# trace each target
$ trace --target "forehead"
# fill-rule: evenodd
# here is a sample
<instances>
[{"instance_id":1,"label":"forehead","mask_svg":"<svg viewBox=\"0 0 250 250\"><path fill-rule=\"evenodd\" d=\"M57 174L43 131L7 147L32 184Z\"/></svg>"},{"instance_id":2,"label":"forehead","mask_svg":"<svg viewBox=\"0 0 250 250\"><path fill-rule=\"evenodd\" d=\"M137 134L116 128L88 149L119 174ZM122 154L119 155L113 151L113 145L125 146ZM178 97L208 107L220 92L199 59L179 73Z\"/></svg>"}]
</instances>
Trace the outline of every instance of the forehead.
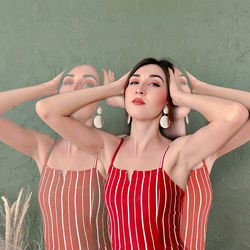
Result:
<instances>
[{"instance_id":1,"label":"forehead","mask_svg":"<svg viewBox=\"0 0 250 250\"><path fill-rule=\"evenodd\" d=\"M148 64L150 65L146 65L141 67L137 70L136 70L134 74L145 75L158 75L162 77L162 79L165 79L165 74L161 67L157 65L153 64Z\"/></svg>"},{"instance_id":2,"label":"forehead","mask_svg":"<svg viewBox=\"0 0 250 250\"><path fill-rule=\"evenodd\" d=\"M69 75L73 75L78 77L82 76L82 77L86 75L87 78L87 76L91 76L95 78L96 78L96 79L99 83L99 75L97 71L91 66L86 64L84 65L80 65L75 67L68 72Z\"/></svg>"}]
</instances>

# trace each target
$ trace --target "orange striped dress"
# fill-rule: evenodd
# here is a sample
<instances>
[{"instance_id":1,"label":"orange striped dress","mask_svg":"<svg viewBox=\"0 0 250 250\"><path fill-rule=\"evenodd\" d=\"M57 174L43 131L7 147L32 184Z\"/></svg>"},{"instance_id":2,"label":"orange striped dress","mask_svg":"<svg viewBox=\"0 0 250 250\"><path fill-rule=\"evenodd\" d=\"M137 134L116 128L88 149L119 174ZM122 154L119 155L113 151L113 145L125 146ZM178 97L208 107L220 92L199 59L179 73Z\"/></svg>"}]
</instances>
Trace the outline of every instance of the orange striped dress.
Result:
<instances>
[{"instance_id":1,"label":"orange striped dress","mask_svg":"<svg viewBox=\"0 0 250 250\"><path fill-rule=\"evenodd\" d=\"M93 168L87 170L77 171L69 170L64 180L61 170L53 169L47 166L43 169L38 190L38 200L42 215L44 232L45 246L47 250L51 250L72 249L76 250L80 249L84 250L105 249L111 249L109 233L108 219L104 201L104 192L105 180L96 168L97 159Z\"/></svg>"},{"instance_id":2,"label":"orange striped dress","mask_svg":"<svg viewBox=\"0 0 250 250\"><path fill-rule=\"evenodd\" d=\"M190 176L188 181L183 199L182 209L181 228L181 238L183 242L185 250L201 250L205 249L206 238L207 224L208 217L211 206L212 200L212 188L211 184L208 170L206 165L203 160L203 167L191 171Z\"/></svg>"}]
</instances>

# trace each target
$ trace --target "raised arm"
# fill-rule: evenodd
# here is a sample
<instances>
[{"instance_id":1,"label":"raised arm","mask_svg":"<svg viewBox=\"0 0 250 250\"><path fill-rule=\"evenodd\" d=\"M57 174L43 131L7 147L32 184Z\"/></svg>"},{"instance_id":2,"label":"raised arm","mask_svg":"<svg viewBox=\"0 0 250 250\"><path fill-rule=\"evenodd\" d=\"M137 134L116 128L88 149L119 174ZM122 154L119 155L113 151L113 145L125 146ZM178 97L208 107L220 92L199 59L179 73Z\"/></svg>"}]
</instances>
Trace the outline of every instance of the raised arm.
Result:
<instances>
[{"instance_id":1,"label":"raised arm","mask_svg":"<svg viewBox=\"0 0 250 250\"><path fill-rule=\"evenodd\" d=\"M125 82L127 78L127 74L119 80L109 84L93 88L77 90L75 91L64 93L41 100L36 103L36 110L39 116L53 129L66 139L83 150L103 158L103 148L105 150L110 143L114 142L115 146L120 139L113 135L97 129L90 127L84 125L72 117L70 116L78 110L92 103L114 96L123 95Z\"/></svg>"},{"instance_id":2,"label":"raised arm","mask_svg":"<svg viewBox=\"0 0 250 250\"><path fill-rule=\"evenodd\" d=\"M184 142L182 145L178 159L178 164L185 165L188 169L192 169L199 162L216 152L241 128L248 118L248 111L242 104L226 99L202 95L186 93L180 90L180 77L175 72L175 76L171 70L170 73L170 92L174 104L180 106L184 106L197 111L203 115L209 122L208 125L200 129L195 133L186 137Z\"/></svg>"},{"instance_id":3,"label":"raised arm","mask_svg":"<svg viewBox=\"0 0 250 250\"><path fill-rule=\"evenodd\" d=\"M19 151L33 158L37 163L39 167L42 166L41 158L45 158L40 154L46 154L46 148L43 151L44 145L52 146L53 140L49 137L36 131L30 129L24 128L7 119L0 117L0 140L5 143ZM23 88L0 92L0 114L3 114L9 110L12 109L22 103L41 97L51 95L57 93L57 88L63 73L59 75L51 81L38 85L30 87Z\"/></svg>"},{"instance_id":4,"label":"raised arm","mask_svg":"<svg viewBox=\"0 0 250 250\"><path fill-rule=\"evenodd\" d=\"M193 93L201 95L206 95L213 96L230 100L240 103L246 107L250 112L250 92L222 87L212 85L201 81L196 78L188 72L187 72L191 85L192 85ZM221 147L214 155L214 159L215 159L235 149L249 141L250 137L250 119L248 119L246 123L239 129L235 135L226 142L226 144Z\"/></svg>"}]
</instances>

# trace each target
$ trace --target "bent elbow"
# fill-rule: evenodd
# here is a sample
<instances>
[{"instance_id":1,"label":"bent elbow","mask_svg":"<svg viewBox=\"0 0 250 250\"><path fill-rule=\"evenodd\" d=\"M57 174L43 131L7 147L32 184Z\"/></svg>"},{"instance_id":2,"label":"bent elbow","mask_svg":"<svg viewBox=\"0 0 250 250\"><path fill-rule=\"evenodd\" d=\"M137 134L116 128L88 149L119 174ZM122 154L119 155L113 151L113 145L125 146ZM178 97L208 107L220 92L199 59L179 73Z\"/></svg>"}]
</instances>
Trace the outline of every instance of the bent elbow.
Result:
<instances>
[{"instance_id":1,"label":"bent elbow","mask_svg":"<svg viewBox=\"0 0 250 250\"><path fill-rule=\"evenodd\" d=\"M49 106L44 100L40 100L36 103L35 110L36 108L36 112L38 115L42 120L46 120L49 116L49 107L47 106Z\"/></svg>"},{"instance_id":2,"label":"bent elbow","mask_svg":"<svg viewBox=\"0 0 250 250\"><path fill-rule=\"evenodd\" d=\"M227 116L227 121L233 125L237 124L242 125L247 121L249 114L248 109L243 105L239 103L235 102L231 105L231 106Z\"/></svg>"}]
</instances>

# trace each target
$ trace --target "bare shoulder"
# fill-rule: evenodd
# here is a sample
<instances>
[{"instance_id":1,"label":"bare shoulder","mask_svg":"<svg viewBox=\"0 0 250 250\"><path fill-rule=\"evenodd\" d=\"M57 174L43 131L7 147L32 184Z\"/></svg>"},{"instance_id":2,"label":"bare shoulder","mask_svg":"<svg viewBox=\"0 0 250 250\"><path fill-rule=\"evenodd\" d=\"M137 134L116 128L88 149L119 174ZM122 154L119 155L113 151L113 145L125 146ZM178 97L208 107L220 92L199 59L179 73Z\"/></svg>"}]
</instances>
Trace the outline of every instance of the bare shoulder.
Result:
<instances>
[{"instance_id":1,"label":"bare shoulder","mask_svg":"<svg viewBox=\"0 0 250 250\"><path fill-rule=\"evenodd\" d=\"M48 157L48 155L50 151L51 150L55 140L49 136L45 134L40 133L35 131L34 136L35 138L36 136L37 144L37 149L33 157L38 167L40 174L42 171L42 170L47 163Z\"/></svg>"},{"instance_id":2,"label":"bare shoulder","mask_svg":"<svg viewBox=\"0 0 250 250\"><path fill-rule=\"evenodd\" d=\"M98 154L99 157L102 162L103 166L107 175L108 171L108 170L115 152L119 145L122 139L126 137L125 136L121 138L120 136L117 136L104 131L101 131L104 142L104 148L101 149Z\"/></svg>"},{"instance_id":3,"label":"bare shoulder","mask_svg":"<svg viewBox=\"0 0 250 250\"><path fill-rule=\"evenodd\" d=\"M192 135L185 135L187 136L182 136L174 140L171 144L170 148L173 150L177 150L177 152L180 152L183 147L185 143Z\"/></svg>"}]
</instances>

